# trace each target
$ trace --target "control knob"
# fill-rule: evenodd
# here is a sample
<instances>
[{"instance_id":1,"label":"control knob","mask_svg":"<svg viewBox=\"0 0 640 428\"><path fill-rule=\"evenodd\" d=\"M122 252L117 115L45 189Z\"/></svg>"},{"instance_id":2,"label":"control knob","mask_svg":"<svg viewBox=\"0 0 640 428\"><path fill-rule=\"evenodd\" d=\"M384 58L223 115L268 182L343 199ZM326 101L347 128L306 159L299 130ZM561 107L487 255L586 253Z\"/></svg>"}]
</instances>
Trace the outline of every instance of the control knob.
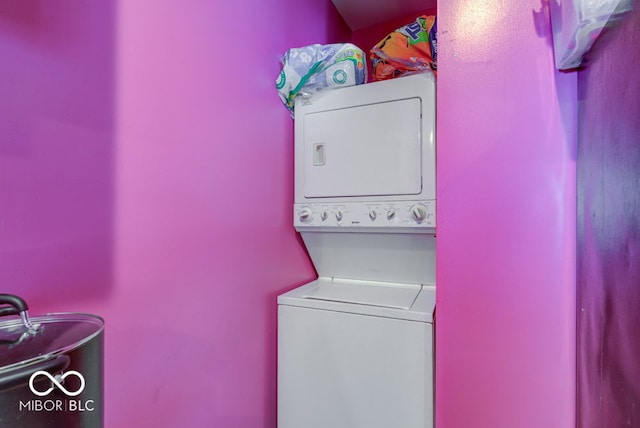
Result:
<instances>
[{"instance_id":1,"label":"control knob","mask_svg":"<svg viewBox=\"0 0 640 428\"><path fill-rule=\"evenodd\" d=\"M308 223L312 221L313 217L313 213L311 209L305 207L300 210L299 214L299 218L302 223Z\"/></svg>"},{"instance_id":2,"label":"control knob","mask_svg":"<svg viewBox=\"0 0 640 428\"><path fill-rule=\"evenodd\" d=\"M420 204L415 204L417 205L412 206L410 210L410 215L412 220L419 224L421 223L427 218L428 214L427 209L424 205Z\"/></svg>"},{"instance_id":3,"label":"control knob","mask_svg":"<svg viewBox=\"0 0 640 428\"><path fill-rule=\"evenodd\" d=\"M328 216L328 215L327 211L322 211L321 215L320 216L322 221L323 221L327 220Z\"/></svg>"},{"instance_id":4,"label":"control knob","mask_svg":"<svg viewBox=\"0 0 640 428\"><path fill-rule=\"evenodd\" d=\"M377 218L377 214L375 210L371 209L369 212L369 218L373 221Z\"/></svg>"},{"instance_id":5,"label":"control knob","mask_svg":"<svg viewBox=\"0 0 640 428\"><path fill-rule=\"evenodd\" d=\"M395 218L396 213L394 209L390 209L389 211L388 209L386 216L388 221L389 220L393 220L391 219Z\"/></svg>"},{"instance_id":6,"label":"control knob","mask_svg":"<svg viewBox=\"0 0 640 428\"><path fill-rule=\"evenodd\" d=\"M337 221L341 221L343 219L343 215L342 211L338 210L337 212L336 210L335 217Z\"/></svg>"}]
</instances>

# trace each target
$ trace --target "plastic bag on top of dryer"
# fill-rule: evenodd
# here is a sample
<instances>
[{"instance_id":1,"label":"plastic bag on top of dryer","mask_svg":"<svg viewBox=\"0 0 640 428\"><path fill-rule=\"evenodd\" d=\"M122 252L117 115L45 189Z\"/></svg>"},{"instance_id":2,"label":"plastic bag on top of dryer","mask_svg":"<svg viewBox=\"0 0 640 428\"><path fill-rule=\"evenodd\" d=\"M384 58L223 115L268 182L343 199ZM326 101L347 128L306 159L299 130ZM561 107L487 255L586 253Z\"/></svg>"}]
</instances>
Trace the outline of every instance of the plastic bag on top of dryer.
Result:
<instances>
[{"instance_id":1,"label":"plastic bag on top of dryer","mask_svg":"<svg viewBox=\"0 0 640 428\"><path fill-rule=\"evenodd\" d=\"M370 56L372 63L372 77L374 81L384 80L401 76L407 74L413 74L427 71L431 71L437 76L437 25L436 16L423 15L418 17L415 21L393 31L371 49Z\"/></svg>"},{"instance_id":2,"label":"plastic bag on top of dryer","mask_svg":"<svg viewBox=\"0 0 640 428\"><path fill-rule=\"evenodd\" d=\"M276 87L282 100L293 116L294 103L296 98L300 96L309 96L320 91L362 84L366 82L366 59L364 51L351 43L331 44L326 45L316 44L298 48L289 49L281 59L282 69L276 82Z\"/></svg>"}]
</instances>

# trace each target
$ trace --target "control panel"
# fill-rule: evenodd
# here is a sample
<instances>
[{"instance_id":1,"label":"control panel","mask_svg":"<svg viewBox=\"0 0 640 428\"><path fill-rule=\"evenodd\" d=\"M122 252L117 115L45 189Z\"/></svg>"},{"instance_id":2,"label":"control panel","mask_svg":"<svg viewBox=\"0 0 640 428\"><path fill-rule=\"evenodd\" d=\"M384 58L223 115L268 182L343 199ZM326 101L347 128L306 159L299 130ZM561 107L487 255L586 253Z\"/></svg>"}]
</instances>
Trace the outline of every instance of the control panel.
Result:
<instances>
[{"instance_id":1,"label":"control panel","mask_svg":"<svg viewBox=\"0 0 640 428\"><path fill-rule=\"evenodd\" d=\"M392 201L371 203L365 202L337 203L294 204L294 226L299 229L327 227L358 228L436 228L436 218L435 201L431 200L427 201Z\"/></svg>"}]
</instances>

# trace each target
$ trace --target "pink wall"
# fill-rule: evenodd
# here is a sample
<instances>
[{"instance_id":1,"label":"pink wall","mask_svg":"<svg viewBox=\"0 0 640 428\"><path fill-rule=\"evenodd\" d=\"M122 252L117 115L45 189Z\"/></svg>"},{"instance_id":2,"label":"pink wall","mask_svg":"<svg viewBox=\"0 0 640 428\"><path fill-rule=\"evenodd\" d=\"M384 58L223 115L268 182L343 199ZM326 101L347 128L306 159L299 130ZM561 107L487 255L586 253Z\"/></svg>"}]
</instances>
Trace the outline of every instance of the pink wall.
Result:
<instances>
[{"instance_id":1,"label":"pink wall","mask_svg":"<svg viewBox=\"0 0 640 428\"><path fill-rule=\"evenodd\" d=\"M23 294L40 310L80 310L101 314L107 319L106 354L107 427L159 427L192 426L275 427L275 295L315 275L291 226L291 121L273 90L280 54L288 47L351 37L326 1L271 0L264 2L124 2L107 5L11 0L0 4L0 55L13 58L0 68L0 207L0 277L6 290ZM437 428L573 427L574 391L575 135L575 75L554 72L547 17L538 2L450 0L439 6L438 159L439 224L438 241Z\"/></svg>"},{"instance_id":2,"label":"pink wall","mask_svg":"<svg viewBox=\"0 0 640 428\"><path fill-rule=\"evenodd\" d=\"M115 292L112 301L103 310L110 319L107 398L111 400L107 421L114 426L168 426L275 427L276 368L276 295L315 276L292 226L292 123L273 86L279 70L279 58L288 47L333 39L336 17L328 3L321 0L305 2L287 1L218 3L204 0L186 2L120 2L118 14L116 202L115 219Z\"/></svg>"},{"instance_id":3,"label":"pink wall","mask_svg":"<svg viewBox=\"0 0 640 428\"><path fill-rule=\"evenodd\" d=\"M0 207L0 272L4 290L24 294L38 311L76 310L96 313L106 317L106 427L275 427L276 367L276 295L316 275L292 227L292 121L274 91L280 56L288 47L348 38L348 31L327 0L276 0L247 2L173 1L98 3L56 2L55 7L36 0L0 4L0 56L13 58L0 66L0 134Z\"/></svg>"},{"instance_id":4,"label":"pink wall","mask_svg":"<svg viewBox=\"0 0 640 428\"><path fill-rule=\"evenodd\" d=\"M481 1L452 0L439 3L438 126L438 206L436 368L436 420L438 428L573 428L575 416L575 126L576 74L563 74L554 70L548 13L539 0Z\"/></svg>"},{"instance_id":5,"label":"pink wall","mask_svg":"<svg viewBox=\"0 0 640 428\"><path fill-rule=\"evenodd\" d=\"M638 72L640 57L637 42L640 32L640 9L636 9L618 25L611 27L595 44L585 68L580 71L578 85L580 98L579 115L578 187L579 195L578 250L578 427L585 428L640 426L640 332L637 327L640 323L640 233L640 145L640 79Z\"/></svg>"}]
</instances>

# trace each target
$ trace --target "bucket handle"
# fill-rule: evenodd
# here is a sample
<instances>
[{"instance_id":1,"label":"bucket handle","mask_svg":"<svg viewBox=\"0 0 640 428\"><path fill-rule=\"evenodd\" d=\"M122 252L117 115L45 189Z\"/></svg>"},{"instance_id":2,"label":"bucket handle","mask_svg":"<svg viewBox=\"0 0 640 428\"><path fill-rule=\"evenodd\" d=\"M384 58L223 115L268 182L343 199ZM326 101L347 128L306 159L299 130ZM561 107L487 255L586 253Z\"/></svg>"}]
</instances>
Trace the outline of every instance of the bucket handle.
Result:
<instances>
[{"instance_id":1,"label":"bucket handle","mask_svg":"<svg viewBox=\"0 0 640 428\"><path fill-rule=\"evenodd\" d=\"M25 300L18 296L10 294L0 294L0 305L10 305L8 306L0 307L0 316L19 315L25 328L30 332L35 330L34 326L29 318L28 311L28 306Z\"/></svg>"}]
</instances>

